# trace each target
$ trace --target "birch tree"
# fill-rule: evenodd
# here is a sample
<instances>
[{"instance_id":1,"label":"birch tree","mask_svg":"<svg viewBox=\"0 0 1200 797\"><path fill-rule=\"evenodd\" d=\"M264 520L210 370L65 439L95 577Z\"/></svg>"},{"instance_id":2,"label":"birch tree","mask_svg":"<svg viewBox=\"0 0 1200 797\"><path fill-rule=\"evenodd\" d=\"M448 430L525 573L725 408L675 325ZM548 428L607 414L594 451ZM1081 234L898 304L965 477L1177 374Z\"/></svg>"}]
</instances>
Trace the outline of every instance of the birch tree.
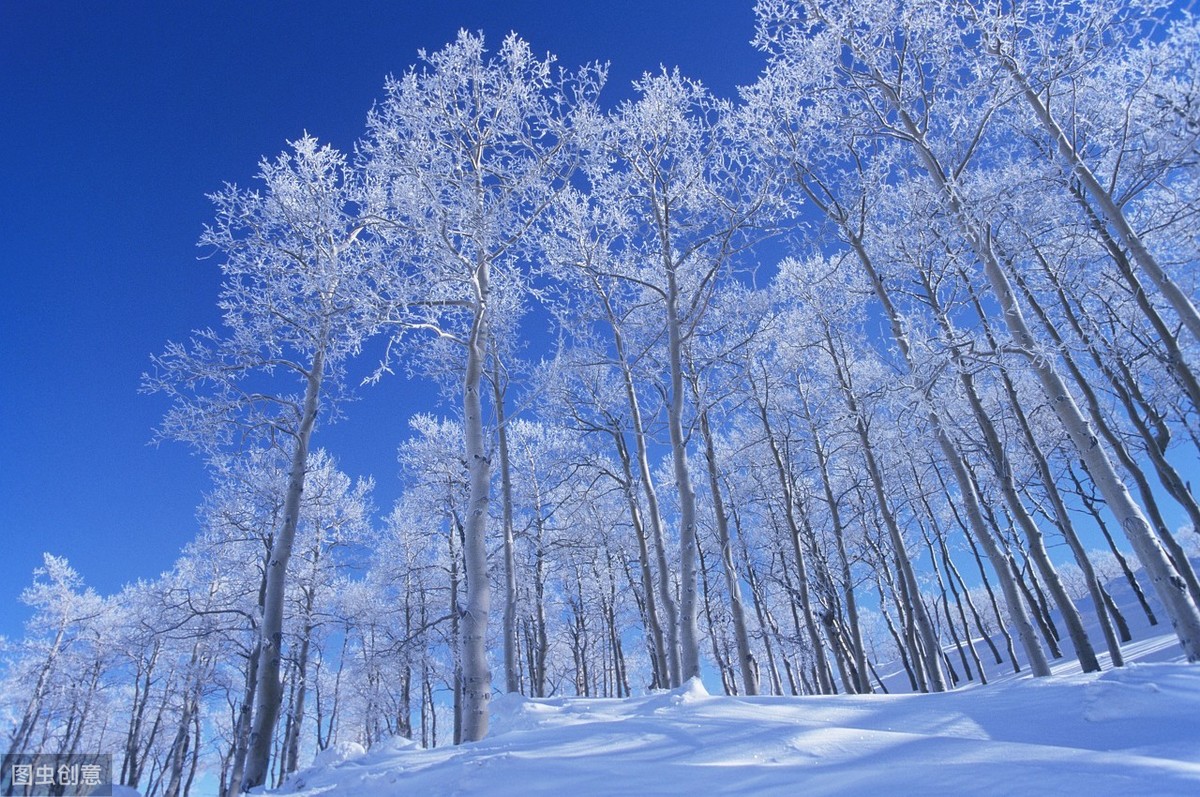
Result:
<instances>
[{"instance_id":1,"label":"birch tree","mask_svg":"<svg viewBox=\"0 0 1200 797\"><path fill-rule=\"evenodd\" d=\"M595 212L575 214L575 229L565 233L576 249L560 267L584 268L583 278L601 289L614 278L632 285L636 302L655 306L652 324L662 324L665 376L661 379L673 465L672 478L679 495L681 572L678 617L679 666L677 676L680 681L699 675L696 502L687 453L686 413L688 404L684 350L707 309L720 278L730 270L732 256L754 236L749 233L769 195L760 175L735 147L728 104L717 101L701 85L672 71L646 76L635 85L640 98L622 105L610 118L587 131L588 200Z\"/></svg>"},{"instance_id":2,"label":"birch tree","mask_svg":"<svg viewBox=\"0 0 1200 797\"><path fill-rule=\"evenodd\" d=\"M262 611L259 680L243 787L247 789L264 784L281 697L282 628L288 566L298 524L310 443L319 416L334 410L343 383L345 364L377 326L377 287L351 197L352 184L343 155L307 136L292 143L292 150L260 165L261 191L229 186L212 196L218 214L199 242L222 258L223 282L219 304L224 313L225 331L198 331L189 345L173 343L154 360L155 371L143 379L147 390L165 392L175 400L162 426L162 435L186 441L208 452L250 444L277 447L290 462L285 503L269 558Z\"/></svg>"},{"instance_id":3,"label":"birch tree","mask_svg":"<svg viewBox=\"0 0 1200 797\"><path fill-rule=\"evenodd\" d=\"M973 65L962 61L943 24L919 7L899 9L889 3L847 3L819 5L807 2L759 4L764 9L760 41L784 58L804 63L803 72L820 76L838 104L832 111L862 122L868 134L902 141L918 174L938 193L945 213L976 259L1015 346L1027 362L1059 420L1148 573L1168 612L1188 659L1200 659L1200 611L1128 489L1058 369L1030 327L1005 263L1015 258L996 251L988 203L970 194L964 186L979 145L987 139L990 118L999 100L994 83L973 83ZM809 38L822 43L803 50L795 45Z\"/></svg>"},{"instance_id":4,"label":"birch tree","mask_svg":"<svg viewBox=\"0 0 1200 797\"><path fill-rule=\"evenodd\" d=\"M603 78L599 71L586 69L573 76L554 69L553 58L537 59L526 42L511 34L493 57L486 54L482 37L460 32L456 41L437 53L422 55L423 66L387 83L385 96L370 115L361 154L369 178L368 205L395 255L393 300L400 328L431 331L446 348L460 377L464 448L471 487L463 541L468 593L462 611L461 647L465 696L463 740L476 741L486 736L491 683L485 643L491 600L486 545L491 466L484 425L482 384L490 337L500 296L518 296L524 287L529 232L572 171L570 124L575 105L589 102Z\"/></svg>"},{"instance_id":5,"label":"birch tree","mask_svg":"<svg viewBox=\"0 0 1200 797\"><path fill-rule=\"evenodd\" d=\"M642 403L634 382L634 372L620 319L615 313L611 294L603 293L601 323L610 326L616 350L609 354L596 342L583 340L577 329L589 327L587 314L569 315L565 327L576 331L573 346L559 353L541 377L547 399L546 415L562 418L559 422L585 435L598 435L610 441L617 461L608 470L593 459L591 464L621 487L638 549L638 573L642 596L642 616L653 673L651 688L668 688L671 681L671 661L678 662L676 635L673 631L664 632L664 625L675 629L674 602L660 603L660 596L671 599L662 524L655 485L650 475L648 433L643 420ZM659 577L657 590L655 585L654 570L657 565ZM627 436L633 436L634 445L631 452Z\"/></svg>"},{"instance_id":6,"label":"birch tree","mask_svg":"<svg viewBox=\"0 0 1200 797\"><path fill-rule=\"evenodd\" d=\"M79 652L92 645L91 632L105 612L104 600L91 589L84 587L82 579L64 558L43 554L43 565L35 570L33 584L22 591L20 600L35 611L27 626L30 632L19 660L8 675L19 688L24 704L14 727L8 735L7 756L62 747L65 720L61 701L64 694L70 692L70 680L78 674Z\"/></svg>"},{"instance_id":7,"label":"birch tree","mask_svg":"<svg viewBox=\"0 0 1200 797\"><path fill-rule=\"evenodd\" d=\"M1200 135L1194 110L1174 109L1183 118L1158 117L1160 124L1183 133L1170 138L1159 135L1155 147L1143 155L1134 144L1142 131L1137 92L1127 96L1124 118L1108 130L1098 130L1080 142L1080 126L1066 127L1060 107L1074 100L1078 75L1129 52L1169 5L1155 0L1091 0L1067 5L1047 0L1017 3L983 1L955 5L948 18L961 22L967 42L978 38L978 47L998 63L1023 100L1031 116L1051 142L1065 170L1076 180L1133 260L1150 279L1195 340L1200 342L1200 315L1192 298L1151 250L1127 210L1131 199L1154 183L1171 184L1176 172L1193 160ZM1152 81L1152 74L1138 75L1143 85ZM1118 86L1135 86L1128 77Z\"/></svg>"},{"instance_id":8,"label":"birch tree","mask_svg":"<svg viewBox=\"0 0 1200 797\"><path fill-rule=\"evenodd\" d=\"M849 248L882 309L890 336L900 357L899 367L916 389L930 377L910 339L915 322L899 303L899 295L908 276L907 270L888 269L889 262L874 254L880 244L895 233L877 218L876 202L888 183L902 168L895 142L862 131L858 120L851 124L839 112L831 89L815 89L822 79L809 61L775 58L762 79L747 91L745 127L756 131L766 158L789 176L795 192L823 216L818 233ZM927 401L926 424L951 472L972 534L983 546L999 580L1007 609L1035 677L1049 676L1049 666L1034 632L1002 546L987 524L976 489L962 461L962 453L949 434L939 405ZM824 37L803 44L814 49L836 47L837 40ZM762 4L763 13L784 13L777 4ZM825 96L826 102L813 103L812 96ZM837 57L827 50L822 53L826 59ZM920 217L917 207L906 211Z\"/></svg>"}]
</instances>

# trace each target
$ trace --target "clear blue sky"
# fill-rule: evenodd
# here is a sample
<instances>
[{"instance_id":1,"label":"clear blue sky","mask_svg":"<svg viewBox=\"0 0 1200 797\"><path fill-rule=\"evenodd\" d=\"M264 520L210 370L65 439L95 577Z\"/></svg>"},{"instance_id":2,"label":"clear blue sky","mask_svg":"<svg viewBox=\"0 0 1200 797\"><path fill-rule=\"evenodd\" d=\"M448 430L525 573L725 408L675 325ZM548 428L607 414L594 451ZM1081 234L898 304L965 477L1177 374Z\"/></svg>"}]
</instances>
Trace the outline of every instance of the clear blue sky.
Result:
<instances>
[{"instance_id":1,"label":"clear blue sky","mask_svg":"<svg viewBox=\"0 0 1200 797\"><path fill-rule=\"evenodd\" d=\"M629 96L629 81L659 65L676 66L726 96L755 77L762 61L749 45L753 27L752 0L561 2L446 0L378 2L43 2L0 0L0 364L0 635L18 635L26 614L16 599L45 551L67 556L89 584L106 594L139 577L152 577L168 567L195 530L194 510L208 484L201 460L180 444L147 445L167 402L137 392L149 356L196 327L216 325L217 263L197 260L196 239L212 212L205 196L226 181L248 184L260 157L277 153L305 130L344 149L352 145L388 73L402 73L421 49L438 50L461 28L484 32L493 47L512 29L569 68L594 59L611 61L608 101ZM432 388L396 380L365 392L342 423L319 431L317 443L331 450L351 475L375 475L381 506L395 497L395 451L412 411L431 408Z\"/></svg>"}]
</instances>

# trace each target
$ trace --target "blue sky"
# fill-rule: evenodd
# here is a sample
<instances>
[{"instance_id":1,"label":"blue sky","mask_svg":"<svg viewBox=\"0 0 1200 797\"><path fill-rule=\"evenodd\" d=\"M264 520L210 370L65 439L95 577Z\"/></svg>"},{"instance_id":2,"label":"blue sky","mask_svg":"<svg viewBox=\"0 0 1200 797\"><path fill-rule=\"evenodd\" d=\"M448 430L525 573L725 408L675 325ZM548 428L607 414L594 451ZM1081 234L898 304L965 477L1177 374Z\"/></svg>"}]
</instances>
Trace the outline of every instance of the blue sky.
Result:
<instances>
[{"instance_id":1,"label":"blue sky","mask_svg":"<svg viewBox=\"0 0 1200 797\"><path fill-rule=\"evenodd\" d=\"M644 71L673 65L726 96L755 77L762 61L749 45L753 27L752 0L560 2L449 0L377 2L38 2L0 0L0 306L4 372L0 391L0 635L18 635L27 614L16 599L45 551L67 556L89 584L104 593L166 569L195 530L194 510L208 484L202 461L181 444L146 445L167 404L164 398L137 393L149 356L194 328L217 324L218 263L198 260L197 237L212 214L206 195L227 181L250 184L261 156L272 156L305 131L344 149L352 146L387 74L404 72L421 48L437 50L461 28L483 32L493 47L512 29L569 68L593 60L611 61L608 102L629 96L629 83ZM318 432L317 444L328 448L351 475L375 475L382 509L397 495L395 451L413 411L432 408L433 388L393 379L347 407L348 419Z\"/></svg>"}]
</instances>

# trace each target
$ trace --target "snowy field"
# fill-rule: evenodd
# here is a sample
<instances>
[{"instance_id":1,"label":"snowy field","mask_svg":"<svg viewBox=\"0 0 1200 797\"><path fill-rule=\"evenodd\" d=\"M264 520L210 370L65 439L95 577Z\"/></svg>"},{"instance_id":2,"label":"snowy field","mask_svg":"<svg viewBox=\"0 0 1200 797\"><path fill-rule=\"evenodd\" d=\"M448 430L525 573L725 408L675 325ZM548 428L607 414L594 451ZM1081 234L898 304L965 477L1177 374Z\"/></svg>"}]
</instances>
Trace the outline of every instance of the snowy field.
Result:
<instances>
[{"instance_id":1,"label":"snowy field","mask_svg":"<svg viewBox=\"0 0 1200 797\"><path fill-rule=\"evenodd\" d=\"M298 774L281 792L316 797L395 797L415 795L745 795L774 794L843 795L1200 795L1200 666L1181 664L1173 635L1136 642L1126 650L1132 665L1085 676L1063 661L1050 679L1008 678L943 694L749 698L710 696L697 680L674 692L621 700L568 698L536 700L504 695L493 702L492 733L480 743L426 750L402 740L364 754L360 747L326 751L314 767Z\"/></svg>"}]
</instances>

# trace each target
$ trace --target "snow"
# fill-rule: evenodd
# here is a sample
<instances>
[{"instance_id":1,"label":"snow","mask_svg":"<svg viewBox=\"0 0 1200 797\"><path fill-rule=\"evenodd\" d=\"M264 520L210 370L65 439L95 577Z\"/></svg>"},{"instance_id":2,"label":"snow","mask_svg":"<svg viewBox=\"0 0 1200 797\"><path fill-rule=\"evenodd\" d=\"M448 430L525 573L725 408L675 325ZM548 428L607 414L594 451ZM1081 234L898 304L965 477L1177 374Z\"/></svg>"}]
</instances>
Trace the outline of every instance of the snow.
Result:
<instances>
[{"instance_id":1,"label":"snow","mask_svg":"<svg viewBox=\"0 0 1200 797\"><path fill-rule=\"evenodd\" d=\"M280 792L306 796L497 795L719 794L894 795L1193 795L1200 794L1200 667L1179 662L1171 635L1140 642L1141 662L1084 676L1061 662L1052 679L1012 677L943 694L747 698L710 695L697 678L677 690L621 700L572 698L534 700L506 694L493 699L491 735L482 742L425 750L404 739L363 752L342 749L294 776Z\"/></svg>"},{"instance_id":2,"label":"snow","mask_svg":"<svg viewBox=\"0 0 1200 797\"><path fill-rule=\"evenodd\" d=\"M339 742L319 752L318 752L313 761L313 768L326 768L338 765L349 759L362 756L368 751L358 742Z\"/></svg>"}]
</instances>

